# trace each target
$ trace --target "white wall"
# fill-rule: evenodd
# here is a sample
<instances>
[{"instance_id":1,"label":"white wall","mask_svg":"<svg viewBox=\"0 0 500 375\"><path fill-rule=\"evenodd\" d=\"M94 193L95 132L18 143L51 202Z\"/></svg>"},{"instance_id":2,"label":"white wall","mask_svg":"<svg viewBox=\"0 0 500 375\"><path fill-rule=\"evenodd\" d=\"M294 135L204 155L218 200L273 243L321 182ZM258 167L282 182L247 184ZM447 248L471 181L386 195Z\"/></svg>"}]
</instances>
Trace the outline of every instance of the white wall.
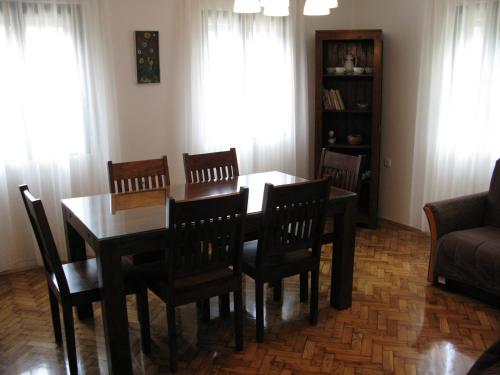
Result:
<instances>
[{"instance_id":1,"label":"white wall","mask_svg":"<svg viewBox=\"0 0 500 375\"><path fill-rule=\"evenodd\" d=\"M175 86L179 67L177 49L178 44L182 39L181 30L182 14L179 0L108 0L109 26L117 92L118 119L121 147L120 161L136 160L159 157L165 154L169 156L171 182L184 182L181 157L185 150L183 142L184 134L179 132L177 107L183 98L181 88ZM134 34L135 30L159 30L160 68L161 82L157 84L138 84L136 77L135 45Z\"/></svg>"},{"instance_id":2,"label":"white wall","mask_svg":"<svg viewBox=\"0 0 500 375\"><path fill-rule=\"evenodd\" d=\"M109 23L117 84L117 97L122 151L121 160L132 160L168 154L172 181L183 181L181 154L185 149L185 134L173 131L178 127L177 108L182 97L182 87L175 87L170 79L181 73L182 62L176 51L177 44L182 43L182 18L180 0L107 0L111 14ZM314 113L314 31L334 29L383 29L384 43L383 103L381 159L387 157L392 159L392 169L381 168L380 216L404 224L409 224L410 214L409 210L416 100L421 43L420 39L424 2L420 0L339 0L339 6L329 17L308 17L304 18L307 41L310 123L311 146L313 141ZM161 84L137 85L136 80L133 30L160 30L160 42ZM312 175L312 158L310 163Z\"/></svg>"}]
</instances>

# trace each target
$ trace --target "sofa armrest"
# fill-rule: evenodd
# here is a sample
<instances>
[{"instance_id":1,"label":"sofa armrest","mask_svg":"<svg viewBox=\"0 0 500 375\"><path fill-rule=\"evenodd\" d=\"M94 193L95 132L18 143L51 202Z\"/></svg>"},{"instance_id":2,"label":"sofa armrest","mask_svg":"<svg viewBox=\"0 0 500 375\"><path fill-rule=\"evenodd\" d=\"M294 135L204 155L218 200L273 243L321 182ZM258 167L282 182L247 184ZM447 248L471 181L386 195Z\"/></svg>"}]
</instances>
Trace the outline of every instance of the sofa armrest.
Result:
<instances>
[{"instance_id":1,"label":"sofa armrest","mask_svg":"<svg viewBox=\"0 0 500 375\"><path fill-rule=\"evenodd\" d=\"M436 255L436 243L442 236L450 232L478 227L483 225L487 199L487 192L475 194L446 200L425 204L424 211L428 220L431 233L431 248L428 272L428 282L434 282L434 271Z\"/></svg>"}]
</instances>

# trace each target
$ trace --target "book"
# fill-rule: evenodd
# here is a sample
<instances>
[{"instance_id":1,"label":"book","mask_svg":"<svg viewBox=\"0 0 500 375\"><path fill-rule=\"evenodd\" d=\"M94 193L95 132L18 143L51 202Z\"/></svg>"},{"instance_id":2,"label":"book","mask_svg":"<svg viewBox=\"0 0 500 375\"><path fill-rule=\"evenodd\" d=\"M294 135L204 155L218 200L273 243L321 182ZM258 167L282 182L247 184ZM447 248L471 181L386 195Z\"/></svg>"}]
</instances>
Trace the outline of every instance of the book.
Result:
<instances>
[{"instance_id":1,"label":"book","mask_svg":"<svg viewBox=\"0 0 500 375\"><path fill-rule=\"evenodd\" d=\"M338 103L339 101L340 110L344 110L346 109L343 101L339 90L335 90L335 92L337 97Z\"/></svg>"},{"instance_id":2,"label":"book","mask_svg":"<svg viewBox=\"0 0 500 375\"><path fill-rule=\"evenodd\" d=\"M335 90L331 89L330 89L329 93L331 97L334 104L334 109L338 111L338 110L342 109L340 107L340 104L337 97L336 98Z\"/></svg>"}]
</instances>

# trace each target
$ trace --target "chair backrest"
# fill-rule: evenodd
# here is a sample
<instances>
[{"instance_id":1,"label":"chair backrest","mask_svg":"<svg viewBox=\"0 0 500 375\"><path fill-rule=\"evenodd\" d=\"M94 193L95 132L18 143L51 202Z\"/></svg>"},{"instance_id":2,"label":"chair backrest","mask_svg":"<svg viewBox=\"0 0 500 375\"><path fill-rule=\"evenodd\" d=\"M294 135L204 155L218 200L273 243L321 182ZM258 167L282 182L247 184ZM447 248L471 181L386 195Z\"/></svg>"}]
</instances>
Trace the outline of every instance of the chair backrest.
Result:
<instances>
[{"instance_id":1,"label":"chair backrest","mask_svg":"<svg viewBox=\"0 0 500 375\"><path fill-rule=\"evenodd\" d=\"M221 180L226 179L231 179L239 176L238 162L235 148L230 148L230 151L225 151L192 155L185 153L183 155L186 183L197 183Z\"/></svg>"},{"instance_id":2,"label":"chair backrest","mask_svg":"<svg viewBox=\"0 0 500 375\"><path fill-rule=\"evenodd\" d=\"M239 193L233 193L221 196L176 202L173 198L169 200L169 244L166 256L168 270L167 274L171 282L176 279L224 269L232 265L234 274L241 274L241 261L244 231L243 227L246 216L248 197L248 188L241 188Z\"/></svg>"},{"instance_id":3,"label":"chair backrest","mask_svg":"<svg viewBox=\"0 0 500 375\"><path fill-rule=\"evenodd\" d=\"M326 206L329 195L329 182L328 177L320 180L277 186L266 184L264 194L262 207L263 217L258 245L256 262L258 266L262 265L267 259L304 249L312 249L312 256L320 258L321 238L324 226L326 211Z\"/></svg>"},{"instance_id":4,"label":"chair backrest","mask_svg":"<svg viewBox=\"0 0 500 375\"><path fill-rule=\"evenodd\" d=\"M361 155L356 156L333 152L323 148L321 155L317 178L320 178L328 176L331 180L333 186L354 192L359 192L360 176L361 166L363 159Z\"/></svg>"},{"instance_id":5,"label":"chair backrest","mask_svg":"<svg viewBox=\"0 0 500 375\"><path fill-rule=\"evenodd\" d=\"M45 212L43 205L40 199L34 198L30 192L27 185L20 185L19 187L24 204L34 232L49 282L51 282L52 275L55 275L59 290L62 295L69 295L69 290L68 284L63 270L62 265Z\"/></svg>"},{"instance_id":6,"label":"chair backrest","mask_svg":"<svg viewBox=\"0 0 500 375\"><path fill-rule=\"evenodd\" d=\"M167 157L163 156L163 158L119 163L114 163L108 160L108 171L110 190L111 193L137 191L151 189L162 188L170 185L168 162Z\"/></svg>"}]
</instances>

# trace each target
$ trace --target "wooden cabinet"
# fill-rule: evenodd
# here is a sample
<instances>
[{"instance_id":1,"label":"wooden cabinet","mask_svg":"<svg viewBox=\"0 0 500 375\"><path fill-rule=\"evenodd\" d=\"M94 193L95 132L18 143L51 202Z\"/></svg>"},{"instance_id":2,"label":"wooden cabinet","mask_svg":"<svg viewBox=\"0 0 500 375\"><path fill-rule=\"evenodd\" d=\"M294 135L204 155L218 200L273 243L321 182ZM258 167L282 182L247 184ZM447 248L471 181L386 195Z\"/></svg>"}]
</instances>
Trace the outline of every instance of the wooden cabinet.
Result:
<instances>
[{"instance_id":1,"label":"wooden cabinet","mask_svg":"<svg viewBox=\"0 0 500 375\"><path fill-rule=\"evenodd\" d=\"M361 183L359 194L359 222L366 224L373 228L377 226L379 182L381 115L382 85L382 30L331 30L329 31L316 31L315 104L315 167L317 171L321 149L325 147L336 152L364 156ZM352 72L334 68L352 65L346 62L351 60L354 67L367 69Z\"/></svg>"}]
</instances>

